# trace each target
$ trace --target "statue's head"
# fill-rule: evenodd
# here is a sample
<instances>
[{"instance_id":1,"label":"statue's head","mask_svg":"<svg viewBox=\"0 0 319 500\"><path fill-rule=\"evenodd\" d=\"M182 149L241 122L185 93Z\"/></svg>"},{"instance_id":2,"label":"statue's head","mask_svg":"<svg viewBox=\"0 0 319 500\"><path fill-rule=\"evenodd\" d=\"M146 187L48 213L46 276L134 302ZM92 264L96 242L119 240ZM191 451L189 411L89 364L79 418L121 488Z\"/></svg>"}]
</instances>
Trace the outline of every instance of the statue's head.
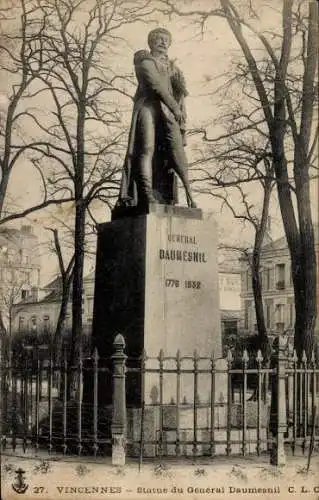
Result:
<instances>
[{"instance_id":1,"label":"statue's head","mask_svg":"<svg viewBox=\"0 0 319 500\"><path fill-rule=\"evenodd\" d=\"M165 53L166 53L172 42L172 38L171 34L167 29L163 28L156 28L151 31L150 32L148 36L148 44L152 52Z\"/></svg>"}]
</instances>

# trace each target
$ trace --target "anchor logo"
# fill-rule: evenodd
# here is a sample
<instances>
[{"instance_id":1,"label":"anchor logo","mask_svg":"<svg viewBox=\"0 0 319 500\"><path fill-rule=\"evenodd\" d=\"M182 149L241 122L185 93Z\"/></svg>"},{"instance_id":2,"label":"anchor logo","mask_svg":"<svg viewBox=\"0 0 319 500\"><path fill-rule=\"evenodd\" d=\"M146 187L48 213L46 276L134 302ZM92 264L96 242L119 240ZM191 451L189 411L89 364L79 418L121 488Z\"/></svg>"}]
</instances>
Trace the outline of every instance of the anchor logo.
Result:
<instances>
[{"instance_id":1,"label":"anchor logo","mask_svg":"<svg viewBox=\"0 0 319 500\"><path fill-rule=\"evenodd\" d=\"M15 492L19 494L24 494L28 488L29 485L25 482L25 480L23 476L25 473L25 471L20 468L15 471L16 473L16 477L14 482L12 483L12 487Z\"/></svg>"}]
</instances>

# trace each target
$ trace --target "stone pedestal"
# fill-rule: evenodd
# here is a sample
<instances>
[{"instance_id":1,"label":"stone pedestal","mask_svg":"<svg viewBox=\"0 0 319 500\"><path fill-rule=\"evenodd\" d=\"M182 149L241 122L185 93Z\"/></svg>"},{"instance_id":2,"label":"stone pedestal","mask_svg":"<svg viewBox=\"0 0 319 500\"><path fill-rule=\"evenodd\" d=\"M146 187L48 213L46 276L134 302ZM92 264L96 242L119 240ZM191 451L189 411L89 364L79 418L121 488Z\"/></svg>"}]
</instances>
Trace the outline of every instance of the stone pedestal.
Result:
<instances>
[{"instance_id":1,"label":"stone pedestal","mask_svg":"<svg viewBox=\"0 0 319 500\"><path fill-rule=\"evenodd\" d=\"M98 349L101 358L113 355L113 341L117 333L121 333L125 339L128 358L140 356L145 348L148 357L157 358L162 348L164 357L175 357L179 349L182 356L193 356L195 348L200 356L210 356L214 349L215 357L221 357L221 342L217 258L217 233L215 223L211 218L202 214L201 210L163 205L153 205L148 214L123 217L98 226L98 234L93 331L93 343ZM139 404L141 381L138 373L133 374L127 373L127 404ZM151 401L158 393L158 374L147 374L145 381L145 399ZM176 375L170 374L172 384L164 373L164 400L177 399L173 388ZM148 360L148 367L159 367L158 359ZM107 400L111 395L109 390L104 390L99 399ZM170 364L169 368L176 367L175 360L163 361ZM186 387L192 385L192 379L183 381ZM208 398L209 385L205 388L200 385Z\"/></svg>"}]
</instances>

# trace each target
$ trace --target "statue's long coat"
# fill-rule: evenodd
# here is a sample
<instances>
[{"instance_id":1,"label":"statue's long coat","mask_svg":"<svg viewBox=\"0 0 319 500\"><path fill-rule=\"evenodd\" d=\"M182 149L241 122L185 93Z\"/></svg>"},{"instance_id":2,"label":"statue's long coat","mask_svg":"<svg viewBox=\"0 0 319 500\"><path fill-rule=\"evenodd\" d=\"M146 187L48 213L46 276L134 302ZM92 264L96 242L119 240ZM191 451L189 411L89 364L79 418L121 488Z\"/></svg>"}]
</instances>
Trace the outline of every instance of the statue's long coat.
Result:
<instances>
[{"instance_id":1,"label":"statue's long coat","mask_svg":"<svg viewBox=\"0 0 319 500\"><path fill-rule=\"evenodd\" d=\"M134 99L134 104L128 142L128 146L125 159L118 203L122 205L133 206L137 205L137 191L135 177L136 168L135 163L139 147L139 130L138 117L141 110L146 103L154 107L156 134L156 145L153 168L153 188L155 196L164 203L173 203L177 201L177 191L175 177L169 166L169 147L176 147L178 151L183 150L183 125L177 123L174 116L177 106L184 111L184 96L187 90L182 88L179 95L172 86L172 70L179 71L171 62L165 66L152 57L149 52L143 50L136 53L134 57L135 70L138 82L138 87ZM167 133L172 134L173 138L169 145L165 139ZM179 160L184 163L184 157Z\"/></svg>"}]
</instances>

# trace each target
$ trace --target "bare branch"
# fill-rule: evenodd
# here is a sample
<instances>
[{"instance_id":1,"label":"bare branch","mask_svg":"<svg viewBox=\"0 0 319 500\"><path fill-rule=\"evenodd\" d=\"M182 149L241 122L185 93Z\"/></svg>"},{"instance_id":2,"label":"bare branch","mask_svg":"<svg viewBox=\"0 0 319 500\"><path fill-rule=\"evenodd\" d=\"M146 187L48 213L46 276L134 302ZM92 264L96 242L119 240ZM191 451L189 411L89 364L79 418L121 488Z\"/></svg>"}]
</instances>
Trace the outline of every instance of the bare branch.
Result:
<instances>
[{"instance_id":1,"label":"bare branch","mask_svg":"<svg viewBox=\"0 0 319 500\"><path fill-rule=\"evenodd\" d=\"M14 213L10 215L4 216L0 221L0 225L2 225L10 221L22 218L24 218L32 213L43 209L49 206L54 205L60 205L65 203L69 203L74 201L74 197L69 197L71 198L57 199L52 199L44 201L43 202L20 212Z\"/></svg>"}]
</instances>

